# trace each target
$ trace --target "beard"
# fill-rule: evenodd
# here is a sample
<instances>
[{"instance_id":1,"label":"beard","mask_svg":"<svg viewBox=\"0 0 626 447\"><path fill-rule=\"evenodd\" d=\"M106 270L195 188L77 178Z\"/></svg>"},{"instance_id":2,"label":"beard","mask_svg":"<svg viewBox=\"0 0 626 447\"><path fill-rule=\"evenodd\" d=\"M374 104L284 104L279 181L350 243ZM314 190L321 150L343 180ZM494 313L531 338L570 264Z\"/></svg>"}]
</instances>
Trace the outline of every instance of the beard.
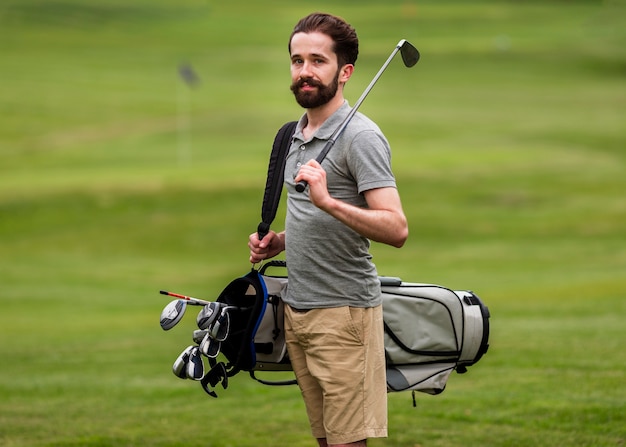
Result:
<instances>
[{"instance_id":1,"label":"beard","mask_svg":"<svg viewBox=\"0 0 626 447\"><path fill-rule=\"evenodd\" d=\"M311 78L301 78L294 82L292 84L290 88L294 95L296 100L301 107L308 109L316 108L324 105L334 98L337 92L339 84L338 81L339 72L338 71L333 81L328 86ZM304 84L308 84L309 86L316 87L317 91L302 91L301 88Z\"/></svg>"}]
</instances>

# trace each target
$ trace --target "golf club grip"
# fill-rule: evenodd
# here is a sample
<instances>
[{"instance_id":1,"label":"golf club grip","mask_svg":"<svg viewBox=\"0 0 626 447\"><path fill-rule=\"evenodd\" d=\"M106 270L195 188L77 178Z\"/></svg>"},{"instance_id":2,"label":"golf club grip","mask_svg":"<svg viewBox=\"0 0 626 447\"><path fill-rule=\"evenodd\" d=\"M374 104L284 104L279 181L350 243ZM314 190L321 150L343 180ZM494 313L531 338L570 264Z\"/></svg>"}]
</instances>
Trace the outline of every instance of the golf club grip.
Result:
<instances>
[{"instance_id":1,"label":"golf club grip","mask_svg":"<svg viewBox=\"0 0 626 447\"><path fill-rule=\"evenodd\" d=\"M343 131L354 114L354 112L357 110L353 109L344 120L331 136L322 150L315 160L321 164L326 157L331 148L333 147L338 136ZM306 188L309 182L302 180L296 184L295 188L297 192L302 193Z\"/></svg>"},{"instance_id":2,"label":"golf club grip","mask_svg":"<svg viewBox=\"0 0 626 447\"><path fill-rule=\"evenodd\" d=\"M181 299L188 300L192 297L187 297L187 296L176 293L163 290L160 290L160 294L161 294L178 298Z\"/></svg>"},{"instance_id":3,"label":"golf club grip","mask_svg":"<svg viewBox=\"0 0 626 447\"><path fill-rule=\"evenodd\" d=\"M210 301L208 301L176 293L163 290L162 291L161 289L160 294L171 296L180 299L185 300L188 304L195 305L202 305L200 306L206 305L210 303Z\"/></svg>"},{"instance_id":4,"label":"golf club grip","mask_svg":"<svg viewBox=\"0 0 626 447\"><path fill-rule=\"evenodd\" d=\"M302 180L296 184L295 188L297 192L302 193L306 188L308 184L308 182Z\"/></svg>"}]
</instances>

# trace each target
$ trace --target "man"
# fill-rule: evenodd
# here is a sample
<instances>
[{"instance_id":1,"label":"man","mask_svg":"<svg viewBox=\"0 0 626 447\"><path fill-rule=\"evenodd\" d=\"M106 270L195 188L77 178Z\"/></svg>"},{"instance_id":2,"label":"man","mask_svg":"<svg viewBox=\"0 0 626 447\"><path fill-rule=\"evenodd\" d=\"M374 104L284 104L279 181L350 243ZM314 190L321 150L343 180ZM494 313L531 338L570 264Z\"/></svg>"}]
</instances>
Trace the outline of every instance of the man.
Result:
<instances>
[{"instance_id":1,"label":"man","mask_svg":"<svg viewBox=\"0 0 626 447\"><path fill-rule=\"evenodd\" d=\"M387 405L381 293L376 269L369 253L369 239L401 248L408 235L408 228L390 165L390 148L380 129L360 112L355 115L321 165L314 160L332 134L349 112L350 108L343 96L344 87L353 72L358 53L358 41L355 30L342 19L328 14L315 13L301 19L294 29L289 41L291 64L292 90L298 103L307 110L298 123L286 161L285 182L288 193L285 232L271 232L260 242L256 233L249 237L250 261L256 263L275 256L285 249L289 276L285 310L285 327L288 351L304 400L313 435L321 446L365 446L369 437L387 437ZM296 192L295 185L302 180L308 182L308 189L303 193Z\"/></svg>"}]
</instances>

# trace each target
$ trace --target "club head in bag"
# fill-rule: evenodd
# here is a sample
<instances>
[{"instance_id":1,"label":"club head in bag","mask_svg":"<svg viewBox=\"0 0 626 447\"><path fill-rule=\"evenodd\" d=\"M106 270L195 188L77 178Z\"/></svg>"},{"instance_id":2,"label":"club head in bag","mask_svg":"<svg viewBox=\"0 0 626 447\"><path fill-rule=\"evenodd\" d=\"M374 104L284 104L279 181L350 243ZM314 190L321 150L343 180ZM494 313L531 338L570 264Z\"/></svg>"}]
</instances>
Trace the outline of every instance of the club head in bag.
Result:
<instances>
[{"instance_id":1,"label":"club head in bag","mask_svg":"<svg viewBox=\"0 0 626 447\"><path fill-rule=\"evenodd\" d=\"M169 330L175 326L182 318L185 313L187 303L183 300L175 300L166 305L161 314L160 320L160 324L163 330Z\"/></svg>"},{"instance_id":2,"label":"club head in bag","mask_svg":"<svg viewBox=\"0 0 626 447\"><path fill-rule=\"evenodd\" d=\"M187 378L198 381L201 380L204 375L204 365L198 346L192 348L189 354L189 360L187 365L186 372Z\"/></svg>"},{"instance_id":3,"label":"club head in bag","mask_svg":"<svg viewBox=\"0 0 626 447\"><path fill-rule=\"evenodd\" d=\"M221 313L219 317L215 321L210 329L210 336L215 340L220 342L225 341L229 334L230 330L230 319L228 311L228 308L224 308Z\"/></svg>"},{"instance_id":4,"label":"club head in bag","mask_svg":"<svg viewBox=\"0 0 626 447\"><path fill-rule=\"evenodd\" d=\"M205 329L206 330L202 330L198 329L193 331L192 340L199 345L200 345L203 340L205 337L210 331Z\"/></svg>"},{"instance_id":5,"label":"club head in bag","mask_svg":"<svg viewBox=\"0 0 626 447\"><path fill-rule=\"evenodd\" d=\"M221 346L221 342L214 339L209 335L211 334L207 332L205 336L201 342L199 348L201 353L209 358L216 358L220 351Z\"/></svg>"},{"instance_id":6,"label":"club head in bag","mask_svg":"<svg viewBox=\"0 0 626 447\"><path fill-rule=\"evenodd\" d=\"M224 305L218 302L211 302L203 307L200 311L197 316L197 323L199 330L208 329L211 325L219 316Z\"/></svg>"},{"instance_id":7,"label":"club head in bag","mask_svg":"<svg viewBox=\"0 0 626 447\"><path fill-rule=\"evenodd\" d=\"M407 40L403 40L399 43L401 56L405 66L411 68L419 61L420 55L419 51L411 44Z\"/></svg>"},{"instance_id":8,"label":"club head in bag","mask_svg":"<svg viewBox=\"0 0 626 447\"><path fill-rule=\"evenodd\" d=\"M187 379L187 364L188 366L191 351L194 349L194 346L189 346L181 353L175 361L172 368L174 374L178 377L182 379Z\"/></svg>"}]
</instances>

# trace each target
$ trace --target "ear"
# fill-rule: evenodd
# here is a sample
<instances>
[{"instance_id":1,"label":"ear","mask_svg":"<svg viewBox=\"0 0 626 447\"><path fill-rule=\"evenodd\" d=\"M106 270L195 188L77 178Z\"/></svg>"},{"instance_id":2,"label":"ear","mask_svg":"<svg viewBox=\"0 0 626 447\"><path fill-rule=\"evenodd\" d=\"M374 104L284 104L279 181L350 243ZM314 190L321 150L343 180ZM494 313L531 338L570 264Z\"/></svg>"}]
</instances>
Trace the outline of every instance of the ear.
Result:
<instances>
[{"instance_id":1,"label":"ear","mask_svg":"<svg viewBox=\"0 0 626 447\"><path fill-rule=\"evenodd\" d=\"M352 64L345 64L341 69L339 75L339 80L338 78L339 83L345 83L349 80L351 76L354 71L354 65Z\"/></svg>"}]
</instances>

